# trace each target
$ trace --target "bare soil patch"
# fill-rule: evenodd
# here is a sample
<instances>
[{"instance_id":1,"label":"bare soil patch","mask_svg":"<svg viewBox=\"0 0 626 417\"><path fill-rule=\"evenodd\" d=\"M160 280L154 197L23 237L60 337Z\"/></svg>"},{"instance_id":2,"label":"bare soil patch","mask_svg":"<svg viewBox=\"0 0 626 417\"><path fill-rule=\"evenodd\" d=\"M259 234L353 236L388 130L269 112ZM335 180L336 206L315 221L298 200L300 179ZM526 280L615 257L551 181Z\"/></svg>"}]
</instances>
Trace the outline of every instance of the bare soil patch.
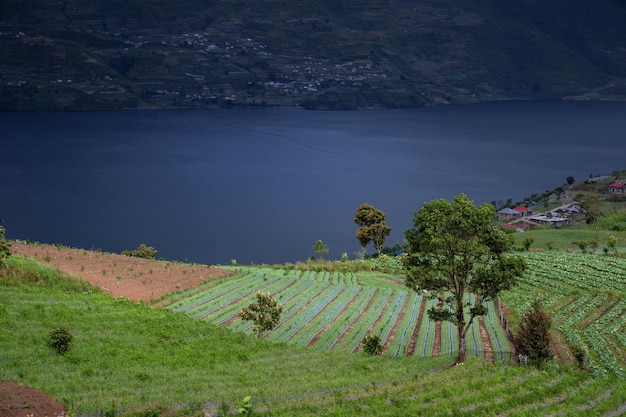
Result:
<instances>
[{"instance_id":1,"label":"bare soil patch","mask_svg":"<svg viewBox=\"0 0 626 417\"><path fill-rule=\"evenodd\" d=\"M63 405L46 395L40 391L30 387L21 386L15 383L0 381L0 415L3 417L66 417L66 411Z\"/></svg>"},{"instance_id":2,"label":"bare soil patch","mask_svg":"<svg viewBox=\"0 0 626 417\"><path fill-rule=\"evenodd\" d=\"M144 259L109 253L85 250L45 244L29 244L21 242L12 242L12 251L13 255L34 259L44 264L49 264L70 275L81 278L89 282L116 297L125 297L134 301L142 300L148 302L158 299L168 293L193 288L204 282L232 274L232 271L204 265Z\"/></svg>"}]
</instances>

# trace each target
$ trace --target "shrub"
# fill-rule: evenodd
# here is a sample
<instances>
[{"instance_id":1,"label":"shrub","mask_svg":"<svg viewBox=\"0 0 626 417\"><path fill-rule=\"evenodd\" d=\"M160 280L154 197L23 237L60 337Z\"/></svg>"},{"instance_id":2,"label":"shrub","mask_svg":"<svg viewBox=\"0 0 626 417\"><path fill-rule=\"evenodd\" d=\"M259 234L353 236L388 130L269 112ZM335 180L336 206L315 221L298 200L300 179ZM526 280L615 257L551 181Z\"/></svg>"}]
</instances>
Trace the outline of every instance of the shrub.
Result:
<instances>
[{"instance_id":1,"label":"shrub","mask_svg":"<svg viewBox=\"0 0 626 417\"><path fill-rule=\"evenodd\" d=\"M367 334L362 342L364 352L370 355L380 355L382 352L382 348L383 348L380 337L377 335L373 335Z\"/></svg>"},{"instance_id":2,"label":"shrub","mask_svg":"<svg viewBox=\"0 0 626 417\"><path fill-rule=\"evenodd\" d=\"M573 355L581 368L585 366L586 362L587 353L585 349L585 348L579 345L571 346L571 350Z\"/></svg>"},{"instance_id":3,"label":"shrub","mask_svg":"<svg viewBox=\"0 0 626 417\"><path fill-rule=\"evenodd\" d=\"M550 317L543 309L540 300L535 300L528 311L524 315L521 320L519 326L519 331L514 341L515 347L518 354L527 356L531 363L538 365L553 357L550 345L549 331L553 322Z\"/></svg>"},{"instance_id":4,"label":"shrub","mask_svg":"<svg viewBox=\"0 0 626 417\"><path fill-rule=\"evenodd\" d=\"M48 342L49 346L56 350L58 354L65 354L69 349L72 343L73 337L70 331L67 327L61 326L55 328L49 332L48 337Z\"/></svg>"},{"instance_id":5,"label":"shrub","mask_svg":"<svg viewBox=\"0 0 626 417\"><path fill-rule=\"evenodd\" d=\"M11 254L11 246L9 242L5 239L5 228L2 226L0 226L0 267L4 265L5 259L9 257ZM0 223L2 223L2 218L0 218Z\"/></svg>"},{"instance_id":6,"label":"shrub","mask_svg":"<svg viewBox=\"0 0 626 417\"><path fill-rule=\"evenodd\" d=\"M534 237L530 236L524 239L522 244L525 250L528 251L535 240Z\"/></svg>"},{"instance_id":7,"label":"shrub","mask_svg":"<svg viewBox=\"0 0 626 417\"><path fill-rule=\"evenodd\" d=\"M157 250L153 247L149 247L142 243L138 247L137 249L133 250L126 250L122 252L122 255L133 257L137 257L147 259L156 259Z\"/></svg>"}]
</instances>

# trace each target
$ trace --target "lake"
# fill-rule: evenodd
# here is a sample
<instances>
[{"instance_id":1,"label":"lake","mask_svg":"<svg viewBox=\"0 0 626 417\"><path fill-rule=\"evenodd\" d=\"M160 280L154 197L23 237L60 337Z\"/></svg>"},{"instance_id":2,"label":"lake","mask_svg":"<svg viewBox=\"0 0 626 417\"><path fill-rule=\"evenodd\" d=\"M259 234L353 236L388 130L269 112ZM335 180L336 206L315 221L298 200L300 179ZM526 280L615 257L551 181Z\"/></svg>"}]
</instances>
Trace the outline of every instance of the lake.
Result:
<instances>
[{"instance_id":1,"label":"lake","mask_svg":"<svg viewBox=\"0 0 626 417\"><path fill-rule=\"evenodd\" d=\"M331 250L325 258L338 259L345 251L351 259L359 249L353 217L357 206L365 201L385 211L393 231L386 244L390 246L403 241L404 231L412 226L413 214L424 202L439 198L450 199L462 191L477 203L527 197L563 185L569 175L578 180L626 168L626 102L514 101L395 110L341 111L308 111L296 108L22 113L0 112L0 211L8 237L118 253L144 243L157 249L159 258L221 265L235 259L239 264L293 262L313 256L313 243L320 238Z\"/></svg>"}]
</instances>

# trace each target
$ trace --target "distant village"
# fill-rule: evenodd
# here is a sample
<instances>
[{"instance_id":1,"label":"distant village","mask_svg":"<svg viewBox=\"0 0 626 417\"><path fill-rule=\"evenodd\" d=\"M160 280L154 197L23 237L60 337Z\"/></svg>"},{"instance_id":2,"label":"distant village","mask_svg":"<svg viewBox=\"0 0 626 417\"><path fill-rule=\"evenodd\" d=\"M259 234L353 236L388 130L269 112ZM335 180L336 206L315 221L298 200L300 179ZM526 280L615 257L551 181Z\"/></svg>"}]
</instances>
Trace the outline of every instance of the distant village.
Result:
<instances>
[{"instance_id":1,"label":"distant village","mask_svg":"<svg viewBox=\"0 0 626 417\"><path fill-rule=\"evenodd\" d=\"M497 213L498 220L503 222L501 226L511 229L522 232L535 226L541 226L552 225L556 228L566 226L572 224L572 217L581 213L580 202L571 201L553 209L541 212L536 211L536 203L532 202L526 205L521 205L513 208L507 207L500 209ZM626 185L622 182L616 181L609 184L605 190L608 195L614 197L626 197ZM604 176L592 177L589 181L600 181L610 177Z\"/></svg>"},{"instance_id":2,"label":"distant village","mask_svg":"<svg viewBox=\"0 0 626 417\"><path fill-rule=\"evenodd\" d=\"M24 46L29 46L37 53L41 53L54 64L48 67L37 67L25 72L16 67L0 67L0 86L12 88L53 87L78 90L89 95L97 95L99 99L119 100L116 96L128 95L130 87L140 89L144 97L154 101L176 101L177 105L206 101L256 105L297 105L300 101L322 89L334 86L348 86L357 87L367 80L384 80L388 76L384 69L375 67L370 60L324 60L306 56L288 56L273 53L267 45L253 39L225 35L229 28L223 28L219 31L172 34L150 33L144 32L140 35L130 35L128 28L115 26L114 22L108 22L108 26L119 31L105 31L89 28L78 31L86 36L96 36L115 40L125 46L117 51L109 50L112 55L120 55L123 60L124 52L132 49L132 57L143 56L145 61L162 61L161 68L155 71L153 67L142 68L141 58L129 66L127 78L133 80L132 84L109 68L111 57L101 56L95 51L80 57L81 69L77 70L72 63L75 59L67 45L47 37L30 34L22 31L0 31L0 39Z\"/></svg>"}]
</instances>

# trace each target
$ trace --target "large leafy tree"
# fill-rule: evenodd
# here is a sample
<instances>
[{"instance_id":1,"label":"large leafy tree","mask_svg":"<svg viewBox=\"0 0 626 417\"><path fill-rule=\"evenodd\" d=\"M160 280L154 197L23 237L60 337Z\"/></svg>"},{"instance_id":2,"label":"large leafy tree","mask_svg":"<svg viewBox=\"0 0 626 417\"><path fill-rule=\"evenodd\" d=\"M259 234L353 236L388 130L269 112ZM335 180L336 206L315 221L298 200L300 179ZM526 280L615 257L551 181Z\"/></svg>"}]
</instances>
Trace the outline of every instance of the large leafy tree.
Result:
<instances>
[{"instance_id":1,"label":"large leafy tree","mask_svg":"<svg viewBox=\"0 0 626 417\"><path fill-rule=\"evenodd\" d=\"M526 268L525 262L519 257L506 255L512 247L512 242L504 232L492 226L492 222L496 213L494 207L487 203L477 206L462 193L451 202L441 199L425 203L421 209L414 214L414 227L405 232L408 246L406 285L415 291L433 292L446 300L448 307L442 305L430 309L427 314L431 320L440 321L445 320L456 324L458 339L458 355L457 362L462 363L466 357L466 335L475 317L486 314L484 303L486 300L495 298L501 291L510 289Z\"/></svg>"},{"instance_id":2,"label":"large leafy tree","mask_svg":"<svg viewBox=\"0 0 626 417\"><path fill-rule=\"evenodd\" d=\"M247 307L242 309L239 314L241 319L252 321L255 329L259 338L263 338L264 332L274 329L278 325L283 309L283 305L278 303L271 295L270 293L265 293L258 291L256 295L257 301L256 303L252 303Z\"/></svg>"},{"instance_id":3,"label":"large leafy tree","mask_svg":"<svg viewBox=\"0 0 626 417\"><path fill-rule=\"evenodd\" d=\"M385 241L391 232L392 228L386 225L386 213L383 211L372 206L367 203L362 203L357 209L354 217L354 221L359 227L356 233L356 238L364 249L372 241L378 254L380 254Z\"/></svg>"}]
</instances>

